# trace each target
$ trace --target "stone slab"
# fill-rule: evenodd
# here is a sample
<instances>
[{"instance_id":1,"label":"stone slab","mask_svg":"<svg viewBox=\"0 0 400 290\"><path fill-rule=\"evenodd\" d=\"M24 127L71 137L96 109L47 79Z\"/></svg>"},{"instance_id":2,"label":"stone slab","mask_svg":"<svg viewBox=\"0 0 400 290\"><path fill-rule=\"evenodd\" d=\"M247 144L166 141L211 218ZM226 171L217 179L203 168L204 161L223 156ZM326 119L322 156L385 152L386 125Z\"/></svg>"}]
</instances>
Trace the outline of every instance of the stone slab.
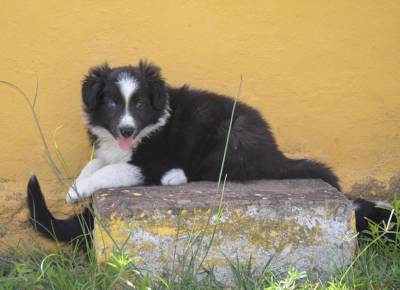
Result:
<instances>
[{"instance_id":1,"label":"stone slab","mask_svg":"<svg viewBox=\"0 0 400 290\"><path fill-rule=\"evenodd\" d=\"M291 266L300 271L307 271L311 276L325 279L338 268L348 265L354 256L356 247L354 215L350 201L340 192L321 180L299 180L262 180L243 183L228 182L225 187L222 205L222 210L218 211L221 196L217 192L217 183L209 182L195 182L180 186L157 186L108 189L97 192L93 197L94 207L98 218L95 226L94 237L96 252L99 261L104 261L114 249L123 248L130 253L139 257L138 267L147 271L160 273L182 263L177 262L195 256L195 265L207 269L213 269L217 279L228 283L232 282L232 274L229 267L229 261L245 263L251 258L252 264L258 272L268 263L273 272L286 272Z\"/></svg>"}]
</instances>

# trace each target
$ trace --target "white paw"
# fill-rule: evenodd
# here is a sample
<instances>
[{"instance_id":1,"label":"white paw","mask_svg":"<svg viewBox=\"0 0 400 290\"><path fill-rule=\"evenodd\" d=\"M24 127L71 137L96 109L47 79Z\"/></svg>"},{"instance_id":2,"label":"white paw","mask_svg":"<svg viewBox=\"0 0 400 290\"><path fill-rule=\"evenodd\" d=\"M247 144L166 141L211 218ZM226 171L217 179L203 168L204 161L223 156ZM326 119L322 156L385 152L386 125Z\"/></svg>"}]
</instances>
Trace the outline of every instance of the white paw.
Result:
<instances>
[{"instance_id":1,"label":"white paw","mask_svg":"<svg viewBox=\"0 0 400 290\"><path fill-rule=\"evenodd\" d=\"M101 159L96 158L98 159L94 159L88 162L84 168L82 170L77 180L82 180L91 177L94 173L106 165L104 163Z\"/></svg>"},{"instance_id":2,"label":"white paw","mask_svg":"<svg viewBox=\"0 0 400 290\"><path fill-rule=\"evenodd\" d=\"M184 184L188 182L187 178L182 168L176 168L168 171L162 176L161 180L161 184L164 185L177 185Z\"/></svg>"},{"instance_id":3,"label":"white paw","mask_svg":"<svg viewBox=\"0 0 400 290\"><path fill-rule=\"evenodd\" d=\"M74 184L69 190L66 197L67 204L71 204L78 201L90 196L95 190L94 185L93 187L93 182L88 178L89 179L77 180Z\"/></svg>"}]
</instances>

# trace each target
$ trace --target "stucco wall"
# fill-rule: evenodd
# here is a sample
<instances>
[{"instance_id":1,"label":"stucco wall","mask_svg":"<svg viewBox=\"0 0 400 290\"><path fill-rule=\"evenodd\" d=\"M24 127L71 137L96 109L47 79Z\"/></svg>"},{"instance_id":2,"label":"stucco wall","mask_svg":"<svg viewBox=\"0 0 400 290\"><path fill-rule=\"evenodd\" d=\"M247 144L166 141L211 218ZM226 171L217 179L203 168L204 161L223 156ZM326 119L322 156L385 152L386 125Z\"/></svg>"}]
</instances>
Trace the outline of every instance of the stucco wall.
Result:
<instances>
[{"instance_id":1,"label":"stucco wall","mask_svg":"<svg viewBox=\"0 0 400 290\"><path fill-rule=\"evenodd\" d=\"M88 67L107 61L112 65L135 64L139 58L148 58L161 66L168 82L177 85L188 83L193 86L231 95L235 93L241 74L244 78L242 100L259 108L269 121L281 149L290 156L314 158L327 163L337 172L345 191L351 191L352 186L368 177L376 178L384 187L400 168L400 35L400 1L387 1L341 0L328 2L314 1L43 1L16 1L2 0L0 14L0 80L12 81L30 94L34 93L37 74L40 86L37 109L46 136L51 144L56 127L62 126L57 135L57 141L73 175L77 174L89 156L89 149L81 119L80 82ZM26 221L26 212L15 210L22 208L25 185L31 170L38 175L52 207L58 212L67 211L64 202L65 192L54 181L56 177L43 157L41 143L28 108L22 98L0 84L1 105L0 124L0 182L1 199L0 220L4 225L6 220ZM9 211L14 209L17 219Z\"/></svg>"}]
</instances>

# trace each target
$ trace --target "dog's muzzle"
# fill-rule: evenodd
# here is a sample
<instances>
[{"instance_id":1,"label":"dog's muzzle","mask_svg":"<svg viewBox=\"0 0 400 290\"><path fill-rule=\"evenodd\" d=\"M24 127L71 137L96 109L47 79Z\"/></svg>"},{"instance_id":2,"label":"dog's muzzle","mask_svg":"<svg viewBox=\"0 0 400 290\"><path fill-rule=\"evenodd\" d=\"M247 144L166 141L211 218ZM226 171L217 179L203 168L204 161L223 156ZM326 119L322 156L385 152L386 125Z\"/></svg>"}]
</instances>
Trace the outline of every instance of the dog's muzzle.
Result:
<instances>
[{"instance_id":1,"label":"dog's muzzle","mask_svg":"<svg viewBox=\"0 0 400 290\"><path fill-rule=\"evenodd\" d=\"M135 128L130 126L124 126L119 128L119 131L122 137L123 136L124 138L128 138L132 136L135 130Z\"/></svg>"}]
</instances>

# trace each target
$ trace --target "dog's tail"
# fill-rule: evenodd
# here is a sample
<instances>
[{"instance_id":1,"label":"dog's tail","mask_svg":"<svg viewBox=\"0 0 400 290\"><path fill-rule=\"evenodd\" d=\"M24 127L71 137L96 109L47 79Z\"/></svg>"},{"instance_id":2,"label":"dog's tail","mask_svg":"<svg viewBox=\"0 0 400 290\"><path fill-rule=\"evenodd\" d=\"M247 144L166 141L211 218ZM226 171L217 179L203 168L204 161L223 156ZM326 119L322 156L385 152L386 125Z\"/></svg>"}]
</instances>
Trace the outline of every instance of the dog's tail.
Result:
<instances>
[{"instance_id":1,"label":"dog's tail","mask_svg":"<svg viewBox=\"0 0 400 290\"><path fill-rule=\"evenodd\" d=\"M395 224L398 222L397 219L396 214L392 214L392 210L387 206L380 206L379 203L375 203L364 199L354 199L353 202L353 207L355 211L356 225L357 232L362 233L367 230L370 222L379 225L380 227L387 226L389 222ZM385 236L391 240L395 240L397 234L393 232L388 232Z\"/></svg>"},{"instance_id":2,"label":"dog's tail","mask_svg":"<svg viewBox=\"0 0 400 290\"><path fill-rule=\"evenodd\" d=\"M285 178L318 178L328 183L339 190L340 190L340 186L337 177L330 168L323 164L318 162L305 159L293 160L287 160L285 171L283 173Z\"/></svg>"},{"instance_id":3,"label":"dog's tail","mask_svg":"<svg viewBox=\"0 0 400 290\"><path fill-rule=\"evenodd\" d=\"M93 228L93 217L89 208L86 208L83 213L76 215L64 220L58 219L55 218L48 209L38 181L36 176L32 176L28 182L27 191L27 201L30 213L31 223L37 231L41 233L49 239L64 242L76 242L78 243L85 238L85 233L90 232Z\"/></svg>"}]
</instances>

